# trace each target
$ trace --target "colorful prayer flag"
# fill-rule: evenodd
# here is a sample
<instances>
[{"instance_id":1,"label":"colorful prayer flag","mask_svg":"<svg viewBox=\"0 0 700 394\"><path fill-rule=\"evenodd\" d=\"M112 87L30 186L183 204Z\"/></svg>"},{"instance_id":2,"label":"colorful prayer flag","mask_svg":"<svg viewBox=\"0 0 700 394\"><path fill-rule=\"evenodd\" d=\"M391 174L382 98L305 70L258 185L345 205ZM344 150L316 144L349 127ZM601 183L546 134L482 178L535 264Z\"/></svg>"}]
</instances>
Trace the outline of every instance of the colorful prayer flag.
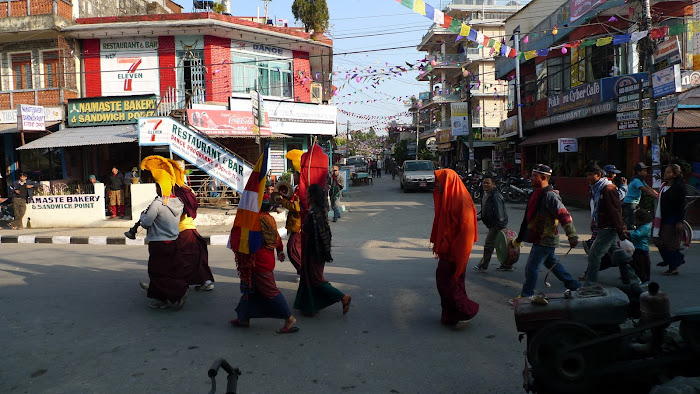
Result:
<instances>
[{"instance_id":1,"label":"colorful prayer flag","mask_svg":"<svg viewBox=\"0 0 700 394\"><path fill-rule=\"evenodd\" d=\"M502 42L495 42L493 45L494 50L499 52L500 54L500 49L502 44L500 43Z\"/></svg>"},{"instance_id":2,"label":"colorful prayer flag","mask_svg":"<svg viewBox=\"0 0 700 394\"><path fill-rule=\"evenodd\" d=\"M266 175L268 168L268 161L269 141L262 154L258 160L247 182L244 190L241 196L229 239L230 247L234 252L239 252L249 254L253 254L262 246L262 236L259 215L265 189L266 180Z\"/></svg>"},{"instance_id":3,"label":"colorful prayer flag","mask_svg":"<svg viewBox=\"0 0 700 394\"><path fill-rule=\"evenodd\" d=\"M671 36L675 35L679 35L686 32L688 27L688 25L681 23L670 27L669 30L669 35Z\"/></svg>"},{"instance_id":4,"label":"colorful prayer flag","mask_svg":"<svg viewBox=\"0 0 700 394\"><path fill-rule=\"evenodd\" d=\"M517 51L513 48L510 48L510 51L509 51L507 56L510 58L516 58L518 55Z\"/></svg>"},{"instance_id":5,"label":"colorful prayer flag","mask_svg":"<svg viewBox=\"0 0 700 394\"><path fill-rule=\"evenodd\" d=\"M631 43L635 43L647 36L648 32L649 31L642 31L638 32L635 32L631 33L631 37L630 41Z\"/></svg>"},{"instance_id":6,"label":"colorful prayer flag","mask_svg":"<svg viewBox=\"0 0 700 394\"><path fill-rule=\"evenodd\" d=\"M629 42L631 37L631 34L625 34L623 35L617 35L613 37L613 45L620 45L618 44Z\"/></svg>"},{"instance_id":7,"label":"colorful prayer flag","mask_svg":"<svg viewBox=\"0 0 700 394\"><path fill-rule=\"evenodd\" d=\"M475 29L471 29L468 35L467 34L467 39L473 42L476 42L477 40L477 33L478 33Z\"/></svg>"},{"instance_id":8,"label":"colorful prayer flag","mask_svg":"<svg viewBox=\"0 0 700 394\"><path fill-rule=\"evenodd\" d=\"M441 26L446 29L449 29L453 19L451 16L447 15L443 15L444 20Z\"/></svg>"},{"instance_id":9,"label":"colorful prayer flag","mask_svg":"<svg viewBox=\"0 0 700 394\"><path fill-rule=\"evenodd\" d=\"M544 49L539 49L535 51L538 57L539 56L547 56L549 51L549 48L542 48Z\"/></svg>"},{"instance_id":10,"label":"colorful prayer flag","mask_svg":"<svg viewBox=\"0 0 700 394\"><path fill-rule=\"evenodd\" d=\"M444 22L444 13L441 11L437 9L434 9L434 15L433 20L435 24L442 25Z\"/></svg>"},{"instance_id":11,"label":"colorful prayer flag","mask_svg":"<svg viewBox=\"0 0 700 394\"><path fill-rule=\"evenodd\" d=\"M413 9L413 11L420 14L424 16L426 15L425 4L426 3L422 0L414 0Z\"/></svg>"},{"instance_id":12,"label":"colorful prayer flag","mask_svg":"<svg viewBox=\"0 0 700 394\"><path fill-rule=\"evenodd\" d=\"M488 41L485 41L484 46L486 46L490 48L493 48L495 46L496 42L496 40L492 38L489 38Z\"/></svg>"},{"instance_id":13,"label":"colorful prayer flag","mask_svg":"<svg viewBox=\"0 0 700 394\"><path fill-rule=\"evenodd\" d=\"M457 18L453 18L448 28L451 32L458 33L460 32L461 28L461 24L462 24Z\"/></svg>"},{"instance_id":14,"label":"colorful prayer flag","mask_svg":"<svg viewBox=\"0 0 700 394\"><path fill-rule=\"evenodd\" d=\"M425 16L430 19L433 20L434 18L434 13L435 9L430 5L429 4L425 4Z\"/></svg>"},{"instance_id":15,"label":"colorful prayer flag","mask_svg":"<svg viewBox=\"0 0 700 394\"><path fill-rule=\"evenodd\" d=\"M524 56L525 60L529 60L536 57L537 55L537 51L535 50L530 50L532 51L528 51L524 52Z\"/></svg>"},{"instance_id":16,"label":"colorful prayer flag","mask_svg":"<svg viewBox=\"0 0 700 394\"><path fill-rule=\"evenodd\" d=\"M668 27L659 27L661 28L656 28L651 30L650 33L650 38L653 39L657 39L664 38L668 33Z\"/></svg>"},{"instance_id":17,"label":"colorful prayer flag","mask_svg":"<svg viewBox=\"0 0 700 394\"><path fill-rule=\"evenodd\" d=\"M591 46L596 44L596 40L594 39L586 39L579 45L582 47L586 47Z\"/></svg>"},{"instance_id":18,"label":"colorful prayer flag","mask_svg":"<svg viewBox=\"0 0 700 394\"><path fill-rule=\"evenodd\" d=\"M603 37L596 40L596 46L600 47L603 46L608 45L613 42L613 37Z\"/></svg>"},{"instance_id":19,"label":"colorful prayer flag","mask_svg":"<svg viewBox=\"0 0 700 394\"><path fill-rule=\"evenodd\" d=\"M461 26L459 35L462 36L468 36L471 30L471 27L468 25L463 23Z\"/></svg>"},{"instance_id":20,"label":"colorful prayer flag","mask_svg":"<svg viewBox=\"0 0 700 394\"><path fill-rule=\"evenodd\" d=\"M401 0L401 4L407 7L412 9L414 4L414 1L412 0Z\"/></svg>"}]
</instances>

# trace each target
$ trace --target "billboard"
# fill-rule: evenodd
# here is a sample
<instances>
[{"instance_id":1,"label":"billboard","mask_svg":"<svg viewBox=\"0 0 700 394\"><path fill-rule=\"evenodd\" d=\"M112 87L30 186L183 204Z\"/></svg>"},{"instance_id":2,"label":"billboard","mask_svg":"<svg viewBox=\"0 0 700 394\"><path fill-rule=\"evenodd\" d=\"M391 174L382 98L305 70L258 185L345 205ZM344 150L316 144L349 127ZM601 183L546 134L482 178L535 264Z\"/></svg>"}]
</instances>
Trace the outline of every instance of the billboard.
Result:
<instances>
[{"instance_id":1,"label":"billboard","mask_svg":"<svg viewBox=\"0 0 700 394\"><path fill-rule=\"evenodd\" d=\"M155 94L160 91L159 61L158 54L158 37L152 38L134 38L104 39L100 40L100 58L102 93L106 95L114 95Z\"/></svg>"}]
</instances>

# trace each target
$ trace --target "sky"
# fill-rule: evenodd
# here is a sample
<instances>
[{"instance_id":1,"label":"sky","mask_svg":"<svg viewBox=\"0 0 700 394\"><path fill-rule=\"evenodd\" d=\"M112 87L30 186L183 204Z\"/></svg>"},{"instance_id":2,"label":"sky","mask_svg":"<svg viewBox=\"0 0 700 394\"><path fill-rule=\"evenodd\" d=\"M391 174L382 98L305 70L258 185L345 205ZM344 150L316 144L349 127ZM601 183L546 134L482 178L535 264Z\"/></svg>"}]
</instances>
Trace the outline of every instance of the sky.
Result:
<instances>
[{"instance_id":1,"label":"sky","mask_svg":"<svg viewBox=\"0 0 700 394\"><path fill-rule=\"evenodd\" d=\"M412 96L429 89L428 82L417 82L418 71L412 71L381 80L378 86L372 87L370 83L357 82L355 78L345 79L348 72L355 73L355 66L360 71L402 66L406 67L406 62L412 64L425 57L426 53L415 49L433 22L393 0L327 0L330 17L330 26L326 35L334 39L334 71L338 73L333 78L333 84L340 88L333 101L339 109L353 114L380 117L376 119L363 119L338 112L338 124L343 125L350 120L350 129L367 131L371 125L379 135L386 135L385 127L390 121L386 117L405 112L408 107L402 102ZM255 16L264 14L264 2L260 0L231 0L232 14L236 16ZM290 26L303 26L295 22L291 10L292 0L273 0L268 3L268 18L287 19ZM399 49L352 54L344 53L398 47L406 47ZM440 9L440 0L426 0L427 4ZM410 117L397 118L397 123L410 123ZM366 100L378 100L369 104Z\"/></svg>"}]
</instances>

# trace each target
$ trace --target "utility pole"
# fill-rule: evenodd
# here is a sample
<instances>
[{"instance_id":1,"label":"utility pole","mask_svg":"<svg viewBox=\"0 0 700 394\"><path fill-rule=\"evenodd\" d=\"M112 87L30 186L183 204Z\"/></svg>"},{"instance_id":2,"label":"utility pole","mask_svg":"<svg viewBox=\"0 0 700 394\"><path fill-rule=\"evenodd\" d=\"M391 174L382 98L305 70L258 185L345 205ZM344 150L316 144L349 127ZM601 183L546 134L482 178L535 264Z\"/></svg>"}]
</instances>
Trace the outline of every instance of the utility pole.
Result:
<instances>
[{"instance_id":1,"label":"utility pole","mask_svg":"<svg viewBox=\"0 0 700 394\"><path fill-rule=\"evenodd\" d=\"M474 139L472 127L472 101L471 86L471 82L472 81L468 80L467 87L467 127L468 131L469 151L468 169L470 173L474 171Z\"/></svg>"},{"instance_id":2,"label":"utility pole","mask_svg":"<svg viewBox=\"0 0 700 394\"><path fill-rule=\"evenodd\" d=\"M522 118L521 91L520 87L521 83L520 66L519 56L515 56L515 61L516 79L515 86L516 94L517 116L518 117L517 124L518 138L523 139ZM514 31L514 48L519 55L520 52L519 40L520 34L520 27L518 26Z\"/></svg>"},{"instance_id":3,"label":"utility pole","mask_svg":"<svg viewBox=\"0 0 700 394\"><path fill-rule=\"evenodd\" d=\"M267 24L268 16L268 5L271 0L262 0L264 3L264 14L265 22L263 23ZM274 26L274 23L273 24Z\"/></svg>"},{"instance_id":4,"label":"utility pole","mask_svg":"<svg viewBox=\"0 0 700 394\"><path fill-rule=\"evenodd\" d=\"M420 109L418 109L417 114L416 136L416 146L415 159L417 160L419 159L418 154L419 141L420 129Z\"/></svg>"},{"instance_id":5,"label":"utility pole","mask_svg":"<svg viewBox=\"0 0 700 394\"><path fill-rule=\"evenodd\" d=\"M346 123L346 143L345 156L348 157L350 156L349 135L350 126L350 122L349 119Z\"/></svg>"},{"instance_id":6,"label":"utility pole","mask_svg":"<svg viewBox=\"0 0 700 394\"><path fill-rule=\"evenodd\" d=\"M651 128L650 143L652 152L659 151L660 147L659 129L656 114L656 101L653 96L652 74L654 73L654 63L652 53L652 40L650 34L651 30L652 20L650 4L650 0L643 0L645 19L645 29L648 33L645 39L644 52L645 59L644 60L648 62L648 72L649 78L648 95L650 102L650 108ZM661 175L661 165L660 160L654 164L654 156L652 153L652 173ZM640 119L640 123L643 123L643 119ZM642 159L640 156L640 162Z\"/></svg>"}]
</instances>

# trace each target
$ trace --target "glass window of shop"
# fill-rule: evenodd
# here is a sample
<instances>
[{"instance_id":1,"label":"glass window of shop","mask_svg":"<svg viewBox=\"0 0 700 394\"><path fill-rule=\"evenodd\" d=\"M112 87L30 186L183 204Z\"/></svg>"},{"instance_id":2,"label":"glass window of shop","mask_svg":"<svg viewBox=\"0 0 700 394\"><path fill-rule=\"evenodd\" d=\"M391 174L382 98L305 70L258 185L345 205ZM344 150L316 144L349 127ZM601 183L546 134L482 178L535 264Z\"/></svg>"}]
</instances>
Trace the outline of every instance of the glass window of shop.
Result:
<instances>
[{"instance_id":1,"label":"glass window of shop","mask_svg":"<svg viewBox=\"0 0 700 394\"><path fill-rule=\"evenodd\" d=\"M291 98L293 93L292 88L292 64L291 60L282 60L258 55L234 53L232 57L233 93L248 93L255 88L257 82L258 89L263 95L276 97Z\"/></svg>"},{"instance_id":2,"label":"glass window of shop","mask_svg":"<svg viewBox=\"0 0 700 394\"><path fill-rule=\"evenodd\" d=\"M546 61L536 64L536 82L537 86L536 95L536 101L538 101L547 98L547 70Z\"/></svg>"}]
</instances>

